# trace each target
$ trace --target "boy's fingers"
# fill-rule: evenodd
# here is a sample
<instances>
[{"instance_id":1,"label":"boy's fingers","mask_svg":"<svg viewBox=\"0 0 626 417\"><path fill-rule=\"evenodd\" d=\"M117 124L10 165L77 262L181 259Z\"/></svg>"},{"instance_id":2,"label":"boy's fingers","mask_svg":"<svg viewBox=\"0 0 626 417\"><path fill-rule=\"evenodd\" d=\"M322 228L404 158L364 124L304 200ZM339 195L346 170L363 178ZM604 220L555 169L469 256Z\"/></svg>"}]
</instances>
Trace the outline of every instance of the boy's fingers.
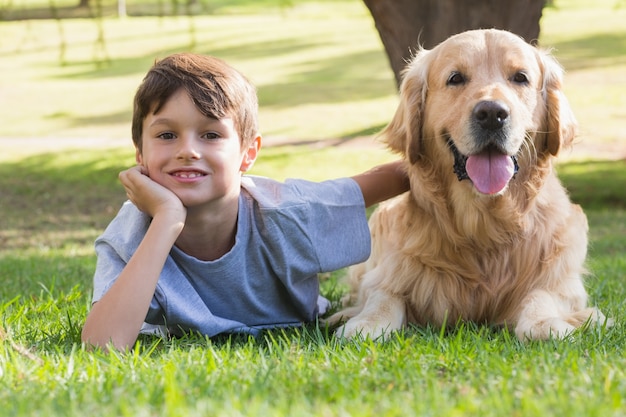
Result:
<instances>
[{"instance_id":1,"label":"boy's fingers","mask_svg":"<svg viewBox=\"0 0 626 417\"><path fill-rule=\"evenodd\" d=\"M119 178L124 186L130 185L139 183L137 182L142 180L142 176L144 176L143 169L140 167L133 167L123 171L119 173Z\"/></svg>"}]
</instances>

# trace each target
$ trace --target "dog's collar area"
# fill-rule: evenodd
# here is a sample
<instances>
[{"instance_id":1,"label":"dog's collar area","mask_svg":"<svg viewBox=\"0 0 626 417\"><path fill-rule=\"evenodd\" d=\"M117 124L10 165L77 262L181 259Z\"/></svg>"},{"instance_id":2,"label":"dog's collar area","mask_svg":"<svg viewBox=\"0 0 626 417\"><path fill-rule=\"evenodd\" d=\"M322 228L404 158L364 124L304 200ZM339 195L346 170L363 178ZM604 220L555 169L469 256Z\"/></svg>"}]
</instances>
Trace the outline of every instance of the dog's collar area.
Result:
<instances>
[{"instance_id":1,"label":"dog's collar area","mask_svg":"<svg viewBox=\"0 0 626 417\"><path fill-rule=\"evenodd\" d=\"M454 158L454 162L453 169L459 181L465 180L470 178L466 170L466 164L468 157L460 153L460 152L453 142L452 139L448 139L447 143L453 154ZM513 178L518 171L519 167L517 159L515 155L511 156L514 166L514 174Z\"/></svg>"}]
</instances>

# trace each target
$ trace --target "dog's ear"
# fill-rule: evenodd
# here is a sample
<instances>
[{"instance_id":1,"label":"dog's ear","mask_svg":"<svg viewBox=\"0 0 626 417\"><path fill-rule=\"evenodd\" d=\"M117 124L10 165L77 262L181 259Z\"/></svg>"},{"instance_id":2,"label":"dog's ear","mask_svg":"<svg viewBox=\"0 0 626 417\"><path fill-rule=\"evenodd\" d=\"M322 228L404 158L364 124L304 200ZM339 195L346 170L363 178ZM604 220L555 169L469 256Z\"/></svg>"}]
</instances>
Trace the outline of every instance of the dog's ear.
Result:
<instances>
[{"instance_id":1,"label":"dog's ear","mask_svg":"<svg viewBox=\"0 0 626 417\"><path fill-rule=\"evenodd\" d=\"M421 136L423 107L426 96L426 87L427 73L425 59L428 50L421 50L403 72L403 77L400 89L400 101L394 117L381 133L384 139L391 150L405 155L413 165L419 160L421 153Z\"/></svg>"},{"instance_id":2,"label":"dog's ear","mask_svg":"<svg viewBox=\"0 0 626 417\"><path fill-rule=\"evenodd\" d=\"M577 129L577 122L568 102L562 90L563 69L555 59L546 52L542 52L542 61L544 72L543 88L542 92L547 110L547 129L545 145L547 150L553 155L557 155L560 149L564 146L570 146L576 135Z\"/></svg>"}]
</instances>

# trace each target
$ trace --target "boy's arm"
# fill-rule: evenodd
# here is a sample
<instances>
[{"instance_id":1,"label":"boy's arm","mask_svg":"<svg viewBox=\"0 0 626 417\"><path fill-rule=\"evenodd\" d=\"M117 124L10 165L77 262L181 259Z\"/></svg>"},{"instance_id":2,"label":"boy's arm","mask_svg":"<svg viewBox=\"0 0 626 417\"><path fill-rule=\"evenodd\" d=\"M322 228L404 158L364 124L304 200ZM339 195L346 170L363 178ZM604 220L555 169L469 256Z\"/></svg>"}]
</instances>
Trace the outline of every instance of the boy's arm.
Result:
<instances>
[{"instance_id":1,"label":"boy's arm","mask_svg":"<svg viewBox=\"0 0 626 417\"><path fill-rule=\"evenodd\" d=\"M149 308L160 274L171 249L183 228L186 216L186 210L178 198L167 190L157 188L155 193L154 183L144 176L138 168L133 168L119 175L132 202L153 217L152 221L141 243L115 282L102 298L92 306L82 331L82 340L87 344L106 348L111 343L116 349L126 349L131 347L136 340Z\"/></svg>"},{"instance_id":2,"label":"boy's arm","mask_svg":"<svg viewBox=\"0 0 626 417\"><path fill-rule=\"evenodd\" d=\"M397 161L377 166L366 172L352 177L357 182L361 189L365 202L365 206L368 207L405 192L410 189L410 185L403 161Z\"/></svg>"}]
</instances>

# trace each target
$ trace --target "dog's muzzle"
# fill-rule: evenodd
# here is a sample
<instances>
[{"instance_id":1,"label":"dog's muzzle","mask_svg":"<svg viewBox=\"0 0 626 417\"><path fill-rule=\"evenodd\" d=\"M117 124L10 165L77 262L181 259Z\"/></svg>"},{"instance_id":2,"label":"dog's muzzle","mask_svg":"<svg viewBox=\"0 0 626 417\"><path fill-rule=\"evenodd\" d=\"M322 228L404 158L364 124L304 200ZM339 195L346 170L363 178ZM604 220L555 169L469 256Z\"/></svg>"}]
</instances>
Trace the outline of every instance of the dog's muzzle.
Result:
<instances>
[{"instance_id":1,"label":"dog's muzzle","mask_svg":"<svg viewBox=\"0 0 626 417\"><path fill-rule=\"evenodd\" d=\"M466 180L470 179L466 169L466 164L468 157L464 155L463 156L450 138L447 143L454 157L454 162L453 169L459 181ZM511 158L513 162L514 166L514 175L518 172L519 168L518 162L516 157L512 154Z\"/></svg>"}]
</instances>

